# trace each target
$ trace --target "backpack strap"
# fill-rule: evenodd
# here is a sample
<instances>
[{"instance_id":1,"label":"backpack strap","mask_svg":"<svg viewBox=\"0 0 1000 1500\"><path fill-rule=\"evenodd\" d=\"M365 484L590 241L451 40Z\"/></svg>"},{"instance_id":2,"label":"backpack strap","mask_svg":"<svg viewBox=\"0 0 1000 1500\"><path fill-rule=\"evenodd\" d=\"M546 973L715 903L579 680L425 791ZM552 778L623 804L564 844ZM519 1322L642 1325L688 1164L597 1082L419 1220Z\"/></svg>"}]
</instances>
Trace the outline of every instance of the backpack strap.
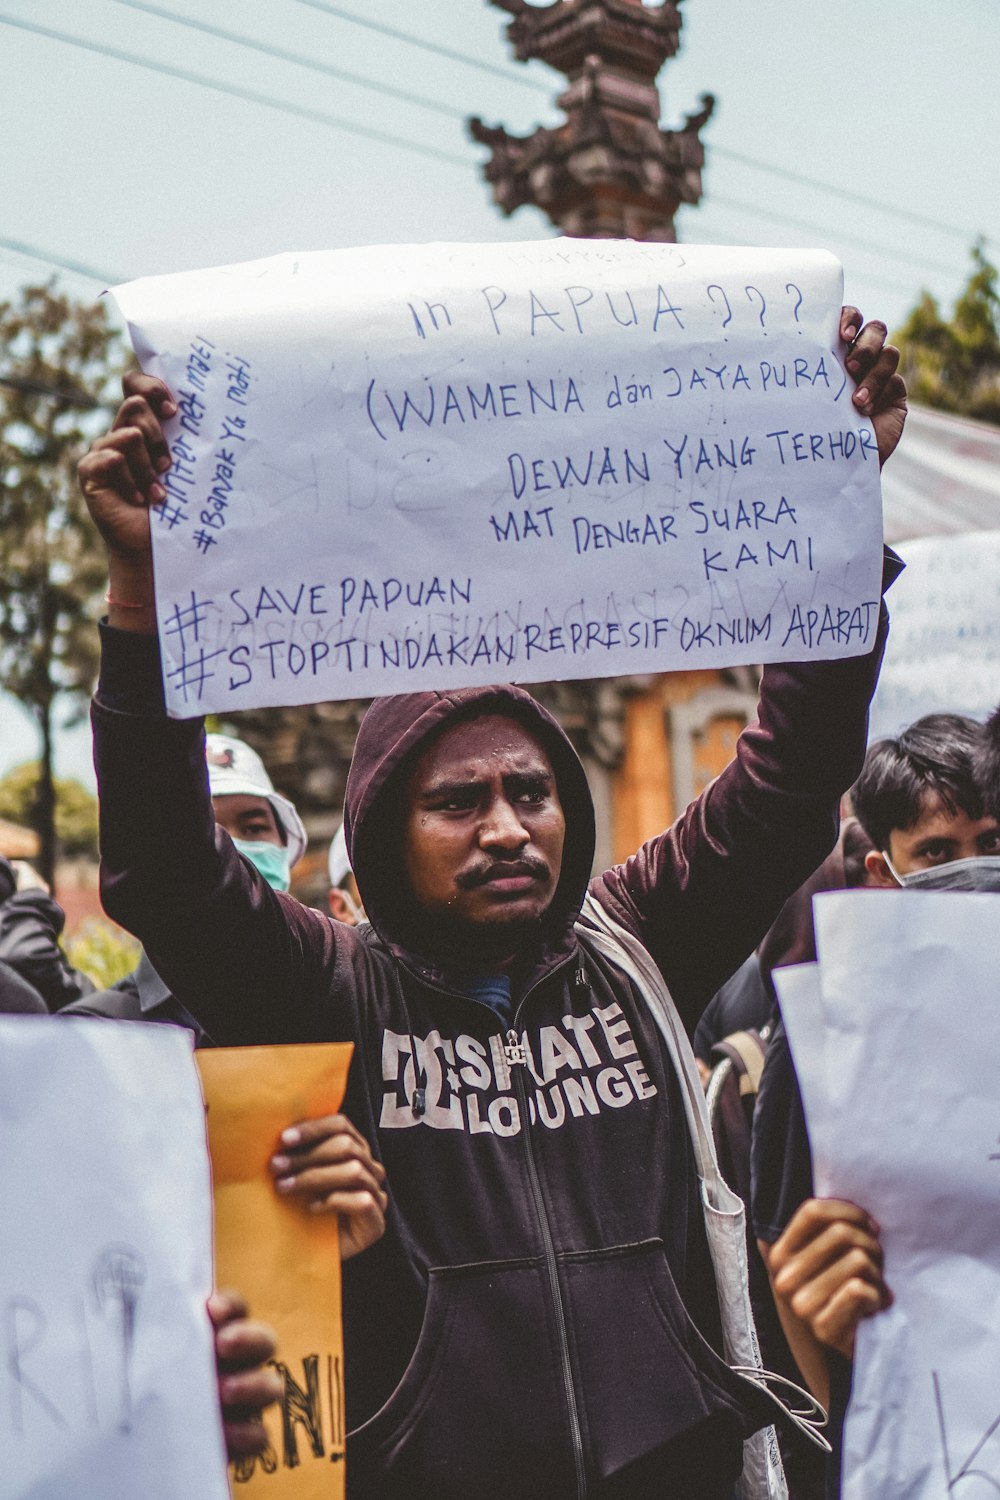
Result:
<instances>
[{"instance_id":1,"label":"backpack strap","mask_svg":"<svg viewBox=\"0 0 1000 1500\"><path fill-rule=\"evenodd\" d=\"M741 1096L756 1095L759 1090L767 1049L766 1041L757 1030L750 1028L730 1034L712 1047L712 1054L731 1061L739 1077L739 1091Z\"/></svg>"},{"instance_id":2,"label":"backpack strap","mask_svg":"<svg viewBox=\"0 0 1000 1500\"><path fill-rule=\"evenodd\" d=\"M650 1012L679 1083L701 1189L707 1242L714 1269L723 1332L724 1356L729 1365L774 1398L767 1385L749 1299L745 1213L743 1202L726 1184L719 1169L707 1106L691 1045L664 978L647 947L589 892L576 927L578 938L594 947L629 977ZM740 1500L787 1500L787 1490L774 1427L755 1432L745 1441L743 1473L736 1489ZM796 1426L811 1428L811 1424L777 1403Z\"/></svg>"}]
</instances>

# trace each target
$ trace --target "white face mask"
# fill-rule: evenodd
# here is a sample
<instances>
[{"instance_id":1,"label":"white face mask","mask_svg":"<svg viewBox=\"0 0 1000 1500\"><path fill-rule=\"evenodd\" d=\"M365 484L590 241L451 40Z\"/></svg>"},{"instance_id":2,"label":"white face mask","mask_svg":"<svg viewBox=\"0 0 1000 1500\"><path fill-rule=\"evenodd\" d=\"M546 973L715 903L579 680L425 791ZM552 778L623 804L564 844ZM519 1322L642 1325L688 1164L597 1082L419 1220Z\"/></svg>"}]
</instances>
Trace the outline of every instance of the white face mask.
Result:
<instances>
[{"instance_id":1,"label":"white face mask","mask_svg":"<svg viewBox=\"0 0 1000 1500\"><path fill-rule=\"evenodd\" d=\"M902 888L930 891L987 892L1000 893L1000 855L991 855L966 858L900 875L896 870L887 852L883 850L882 854L891 873Z\"/></svg>"}]
</instances>

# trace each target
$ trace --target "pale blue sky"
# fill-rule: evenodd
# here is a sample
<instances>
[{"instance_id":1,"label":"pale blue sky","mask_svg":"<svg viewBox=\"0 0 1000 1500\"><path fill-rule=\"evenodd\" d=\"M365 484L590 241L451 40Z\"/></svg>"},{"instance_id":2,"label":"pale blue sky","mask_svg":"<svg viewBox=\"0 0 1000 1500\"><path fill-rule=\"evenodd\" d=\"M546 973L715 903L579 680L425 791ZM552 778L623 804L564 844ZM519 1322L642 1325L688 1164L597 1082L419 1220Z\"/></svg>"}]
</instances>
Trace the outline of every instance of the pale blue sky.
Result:
<instances>
[{"instance_id":1,"label":"pale blue sky","mask_svg":"<svg viewBox=\"0 0 1000 1500\"><path fill-rule=\"evenodd\" d=\"M87 298L111 280L302 250L382 242L537 238L552 231L533 209L504 220L492 206L477 166L484 153L466 139L460 116L477 113L516 132L554 121L557 78L541 65L515 66L502 35L508 17L482 0L340 0L335 7L500 70L498 75L385 36L325 10L323 0L142 0L0 0L0 299L50 270L45 257L93 268L96 276L62 273L67 289ZM677 124L705 90L718 96L717 114L703 132L708 154L703 205L678 216L679 237L690 242L827 246L845 261L848 295L869 315L897 323L925 285L948 306L967 274L969 245L978 234L1000 256L1000 5L997 0L840 0L834 5L783 0L683 0L682 52L661 75L664 123ZM435 110L189 29L149 11L197 21L430 100ZM12 26L15 20L279 101L304 114L290 113ZM0 771L35 752L32 731L7 700L0 699ZM317 114L400 138L456 160L442 160L344 131ZM64 737L60 769L88 778L89 757L84 733ZM13 245L32 247L43 260L21 254Z\"/></svg>"}]
</instances>

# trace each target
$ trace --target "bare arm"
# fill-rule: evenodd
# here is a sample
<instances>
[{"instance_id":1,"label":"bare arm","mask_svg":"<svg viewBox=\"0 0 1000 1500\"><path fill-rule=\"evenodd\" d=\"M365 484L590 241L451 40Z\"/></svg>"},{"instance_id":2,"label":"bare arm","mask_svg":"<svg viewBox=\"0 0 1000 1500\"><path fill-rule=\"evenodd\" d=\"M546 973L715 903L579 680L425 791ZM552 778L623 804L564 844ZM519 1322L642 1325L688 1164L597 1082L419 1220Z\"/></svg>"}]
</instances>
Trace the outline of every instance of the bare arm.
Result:
<instances>
[{"instance_id":1,"label":"bare arm","mask_svg":"<svg viewBox=\"0 0 1000 1500\"><path fill-rule=\"evenodd\" d=\"M175 405L162 381L132 373L124 380L125 399L108 434L97 440L80 464L80 484L109 554L109 620L104 632L101 681L92 711L101 814L102 898L109 914L140 938L165 982L219 1044L307 1041L341 1035L331 1027L328 1003L337 943L332 923L288 897L278 897L236 852L228 836L216 828L209 792L201 720L168 720L163 705L154 602L149 513L165 496L159 477L170 465L161 423Z\"/></svg>"}]
</instances>

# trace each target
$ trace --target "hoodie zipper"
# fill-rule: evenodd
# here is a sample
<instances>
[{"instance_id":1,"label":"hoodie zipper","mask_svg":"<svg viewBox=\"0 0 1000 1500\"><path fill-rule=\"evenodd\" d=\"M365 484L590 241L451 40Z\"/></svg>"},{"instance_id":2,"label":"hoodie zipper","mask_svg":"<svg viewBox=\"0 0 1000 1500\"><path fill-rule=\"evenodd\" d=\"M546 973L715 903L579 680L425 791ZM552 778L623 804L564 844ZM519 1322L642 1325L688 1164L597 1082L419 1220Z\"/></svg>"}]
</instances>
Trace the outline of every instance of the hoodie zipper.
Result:
<instances>
[{"instance_id":1,"label":"hoodie zipper","mask_svg":"<svg viewBox=\"0 0 1000 1500\"><path fill-rule=\"evenodd\" d=\"M587 1484L581 1424L570 1355L566 1314L558 1276L557 1258L544 1203L544 1198L533 1149L528 1111L527 1089L524 1080L522 1063L510 1063L508 1068L517 1099L522 1125L521 1136L535 1211L541 1234L546 1275L557 1328L559 1361L569 1425L578 1500L586 1500ZM408 1008L398 970L394 969L397 990L411 1038L412 1057L417 1058ZM418 975L418 980L427 988L451 999L471 999L457 991L450 991ZM424 1090L420 1087L415 1073L415 1090L412 1103L415 1114L422 1114L425 1107ZM506 1043L520 1038L515 1025L503 1034ZM537 981L516 1007L519 1014L528 997L541 981ZM543 978L548 979L569 961L564 961Z\"/></svg>"},{"instance_id":2,"label":"hoodie zipper","mask_svg":"<svg viewBox=\"0 0 1000 1500\"><path fill-rule=\"evenodd\" d=\"M523 1065L514 1065L510 1069L522 1119L521 1137L523 1141L529 1181L543 1244L543 1254L551 1301L555 1315L558 1336L560 1364L564 1394L569 1421L578 1500L585 1500L587 1488L582 1433L569 1348L569 1340L565 1310L558 1274L557 1260L533 1147L528 1109L527 1090L524 1080Z\"/></svg>"}]
</instances>

